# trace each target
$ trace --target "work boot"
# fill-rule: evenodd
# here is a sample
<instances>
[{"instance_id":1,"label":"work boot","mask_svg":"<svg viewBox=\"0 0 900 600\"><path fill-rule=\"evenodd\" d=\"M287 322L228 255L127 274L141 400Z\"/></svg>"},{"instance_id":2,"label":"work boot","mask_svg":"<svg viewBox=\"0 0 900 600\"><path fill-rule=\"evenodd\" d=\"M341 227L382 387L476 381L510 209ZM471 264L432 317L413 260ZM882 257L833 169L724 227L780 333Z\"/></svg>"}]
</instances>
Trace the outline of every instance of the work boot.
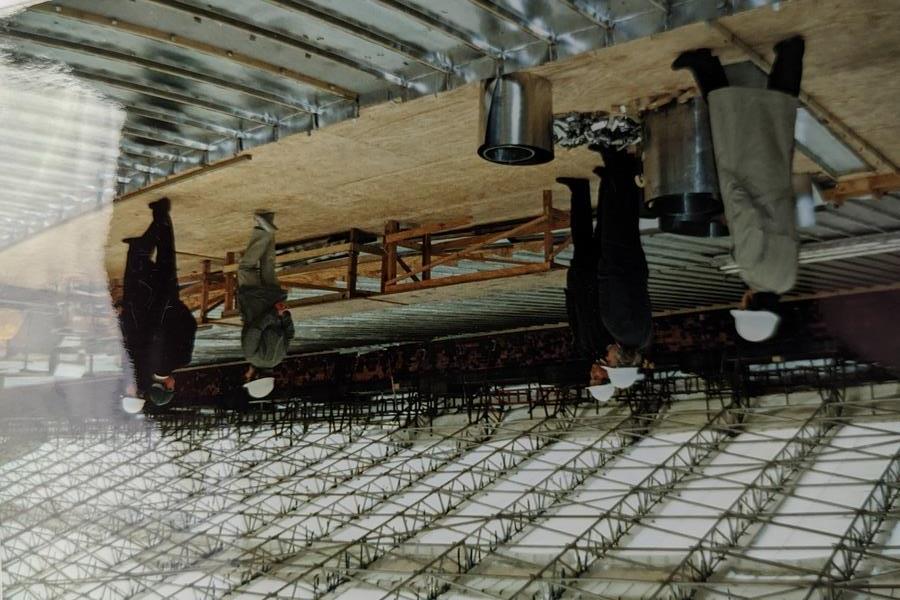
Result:
<instances>
[{"instance_id":1,"label":"work boot","mask_svg":"<svg viewBox=\"0 0 900 600\"><path fill-rule=\"evenodd\" d=\"M697 86L705 99L710 92L729 85L727 76L718 58L714 56L708 47L683 52L675 59L671 65L672 70L686 69L690 70Z\"/></svg>"},{"instance_id":2,"label":"work boot","mask_svg":"<svg viewBox=\"0 0 900 600\"><path fill-rule=\"evenodd\" d=\"M778 42L774 47L775 59L768 80L768 89L780 91L795 97L799 96L803 70L803 58L805 50L805 42L803 36L797 35Z\"/></svg>"},{"instance_id":3,"label":"work boot","mask_svg":"<svg viewBox=\"0 0 900 600\"><path fill-rule=\"evenodd\" d=\"M603 160L603 167L610 167L615 163L618 162L618 157L626 153L620 152L613 148L602 144L592 144L588 146L589 150L599 153ZM598 167L593 170L598 175L603 176L596 171L602 167Z\"/></svg>"},{"instance_id":4,"label":"work boot","mask_svg":"<svg viewBox=\"0 0 900 600\"><path fill-rule=\"evenodd\" d=\"M777 55L781 55L785 53L803 53L805 49L805 41L803 35L796 35L789 38L782 40L775 44L774 50Z\"/></svg>"},{"instance_id":5,"label":"work boot","mask_svg":"<svg viewBox=\"0 0 900 600\"><path fill-rule=\"evenodd\" d=\"M589 180L585 178L565 177L558 177L555 181L568 187L573 196L580 194L584 194L589 196L590 190Z\"/></svg>"},{"instance_id":6,"label":"work boot","mask_svg":"<svg viewBox=\"0 0 900 600\"><path fill-rule=\"evenodd\" d=\"M254 212L254 221L257 226L268 232L274 232L278 230L274 223L275 212L267 209L259 209Z\"/></svg>"},{"instance_id":7,"label":"work boot","mask_svg":"<svg viewBox=\"0 0 900 600\"><path fill-rule=\"evenodd\" d=\"M130 251L134 251L140 254L150 254L152 250L152 243L148 240L146 236L138 236L136 237L131 237L123 238L122 242L129 246Z\"/></svg>"},{"instance_id":8,"label":"work boot","mask_svg":"<svg viewBox=\"0 0 900 600\"><path fill-rule=\"evenodd\" d=\"M633 173L641 171L640 159L636 156L628 152L626 148L617 149L612 147L597 144L589 146L589 149L599 153L603 160L603 166L594 168L594 173L602 178L605 172L607 174L617 173L621 170L626 170Z\"/></svg>"},{"instance_id":9,"label":"work boot","mask_svg":"<svg viewBox=\"0 0 900 600\"><path fill-rule=\"evenodd\" d=\"M148 204L148 207L152 210L154 214L159 213L166 213L170 212L171 205L171 201L168 197L164 197Z\"/></svg>"},{"instance_id":10,"label":"work boot","mask_svg":"<svg viewBox=\"0 0 900 600\"><path fill-rule=\"evenodd\" d=\"M700 48L683 52L672 62L671 69L676 70L687 69L692 70L702 64L706 63L710 60L714 60L711 49L707 48Z\"/></svg>"}]
</instances>

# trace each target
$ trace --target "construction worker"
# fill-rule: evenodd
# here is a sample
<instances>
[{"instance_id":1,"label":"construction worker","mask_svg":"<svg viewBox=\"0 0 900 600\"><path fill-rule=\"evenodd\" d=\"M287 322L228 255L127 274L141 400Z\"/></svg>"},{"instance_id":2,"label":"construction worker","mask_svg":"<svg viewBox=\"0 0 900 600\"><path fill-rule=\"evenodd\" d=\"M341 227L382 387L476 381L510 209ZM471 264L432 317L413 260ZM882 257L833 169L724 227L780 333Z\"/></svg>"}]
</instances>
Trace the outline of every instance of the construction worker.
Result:
<instances>
[{"instance_id":1,"label":"construction worker","mask_svg":"<svg viewBox=\"0 0 900 600\"><path fill-rule=\"evenodd\" d=\"M280 287L275 274L275 266L274 213L265 209L254 212L254 226L249 243L239 262L238 275L238 301L243 323L241 339L243 352L250 365L245 376L245 388L252 397L260 398L268 395L274 387L274 381L269 370L281 363L285 356L294 333L292 317L285 304L286 292Z\"/></svg>"},{"instance_id":2,"label":"construction worker","mask_svg":"<svg viewBox=\"0 0 900 600\"><path fill-rule=\"evenodd\" d=\"M123 239L128 246L124 279L123 297L118 305L120 323L126 350L134 367L134 388L129 390L127 411L139 412L148 398L158 406L169 404L175 392L175 381L172 375L173 370L188 365L191 361L197 324L189 309L179 299L173 225L170 216L170 199L163 198L150 204L153 220L142 236Z\"/></svg>"},{"instance_id":3,"label":"construction worker","mask_svg":"<svg viewBox=\"0 0 900 600\"><path fill-rule=\"evenodd\" d=\"M601 401L611 398L613 388L629 388L639 377L638 370L652 337L651 308L647 286L648 269L640 238L639 219L641 195L636 178L641 172L640 159L623 151L599 148L605 165L594 170L601 178L598 200L596 227L591 231L592 219L588 179L560 178L556 180L570 188L571 194L570 225L574 248L573 258L567 274L566 304L577 353L591 361L590 377L591 393Z\"/></svg>"},{"instance_id":4,"label":"construction worker","mask_svg":"<svg viewBox=\"0 0 900 600\"><path fill-rule=\"evenodd\" d=\"M794 147L794 129L800 89L805 42L801 36L784 39L774 46L776 57L765 89L732 87L720 62L707 48L683 52L672 64L672 69L689 69L708 104L720 188L732 241L734 258L749 289L741 304L741 310L732 311L738 335L750 341L762 341L774 335L780 321L777 309L780 296L794 287L797 275L799 246L795 220L795 204L791 173Z\"/></svg>"}]
</instances>

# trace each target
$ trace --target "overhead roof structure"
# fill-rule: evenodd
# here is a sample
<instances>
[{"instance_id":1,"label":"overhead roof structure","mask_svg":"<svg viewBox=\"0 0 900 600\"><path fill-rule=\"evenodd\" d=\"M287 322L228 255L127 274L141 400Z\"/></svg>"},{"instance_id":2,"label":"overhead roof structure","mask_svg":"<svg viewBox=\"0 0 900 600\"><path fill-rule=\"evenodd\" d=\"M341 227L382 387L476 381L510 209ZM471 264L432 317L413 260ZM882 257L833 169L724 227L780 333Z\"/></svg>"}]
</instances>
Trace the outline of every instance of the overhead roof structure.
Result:
<instances>
[{"instance_id":1,"label":"overhead roof structure","mask_svg":"<svg viewBox=\"0 0 900 600\"><path fill-rule=\"evenodd\" d=\"M77 434L39 424L4 428L0 497L4 592L11 598L458 598L779 598L896 597L898 546L897 497L900 478L900 427L897 383L846 388L846 365L823 361L755 371L774 385L797 371L819 382L818 389L745 398L726 382L670 376L662 389L648 391L646 404L579 404L563 390L530 386L495 391L473 415L441 407L344 422L281 422L275 412L255 424L171 426L88 424ZM516 405L526 398L538 398L543 410ZM33 443L18 444L26 430Z\"/></svg>"},{"instance_id":2,"label":"overhead roof structure","mask_svg":"<svg viewBox=\"0 0 900 600\"><path fill-rule=\"evenodd\" d=\"M705 0L671 3L643 0L609 3L563 0L525 3L461 0L440 3L403 0L367 0L360 2L289 0L255 0L251 2L180 0L145 0L130 2L64 0L44 3L14 17L4 30L17 55L47 57L69 65L73 72L124 105L128 113L119 174L122 192L132 191L191 166L204 165L296 132L305 132L358 115L359 108L391 100L403 101L440 92L505 71L530 67L703 20L733 14L765 2L717 2Z\"/></svg>"},{"instance_id":3,"label":"overhead roof structure","mask_svg":"<svg viewBox=\"0 0 900 600\"><path fill-rule=\"evenodd\" d=\"M119 161L120 192L135 191L178 172L220 164L217 159L253 157L120 203L113 221L108 268L117 274L124 255L117 240L136 233L145 202L164 192L176 199L176 223L209 219L209 206L229 205L200 231L179 230L178 241L186 252L216 256L243 243L242 216L261 203L279 210L286 230L297 236L327 233L327 223L345 222L375 230L384 219L416 220L468 215L479 221L529 214L534 191L552 184L554 175L588 173L597 161L588 151L562 151L556 163L524 172L483 165L475 156L478 81L503 70L529 69L552 79L556 112L630 106L691 88L690 78L667 67L678 51L701 44L715 48L729 62L751 58L740 43L764 59L776 37L799 31L807 35L810 49L804 87L830 114L829 126L852 130L864 141L864 153L854 144L848 156L809 121L809 150L824 166L803 158L797 169L843 175L853 163L878 169L897 162L893 138L883 132L894 84L889 76L896 53L889 35L895 16L888 0L847 8L839 2L818 3L812 11L801 2L691 0L686 2L558 0L528 3L466 0L441 3L369 0L352 4L309 0L200 3L194 0L143 0L129 3L62 1L36 5L4 23L4 43L19 60L55 60L125 107L127 116ZM737 41L706 23L709 18L736 34ZM878 92L861 97L849 91L876 87ZM182 269L196 269L199 261L184 257ZM492 181L490 195L478 182ZM436 207L428 199L443 198Z\"/></svg>"}]
</instances>

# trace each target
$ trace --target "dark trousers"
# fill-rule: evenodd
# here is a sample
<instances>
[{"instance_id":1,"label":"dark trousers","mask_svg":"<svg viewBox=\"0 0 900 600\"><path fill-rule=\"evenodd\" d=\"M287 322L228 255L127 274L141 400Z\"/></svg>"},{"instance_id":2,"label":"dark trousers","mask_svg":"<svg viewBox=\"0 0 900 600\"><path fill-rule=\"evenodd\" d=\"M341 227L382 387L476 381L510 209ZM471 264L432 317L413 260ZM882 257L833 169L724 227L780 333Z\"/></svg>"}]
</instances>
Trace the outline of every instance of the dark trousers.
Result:
<instances>
[{"instance_id":1,"label":"dark trousers","mask_svg":"<svg viewBox=\"0 0 900 600\"><path fill-rule=\"evenodd\" d=\"M587 190L576 190L572 195L570 219L573 242L573 264L579 267L595 267L601 277L613 270L626 270L647 279L647 265L641 242L639 226L640 193L633 179L640 172L637 158L616 153L615 158L604 156L605 167L600 170L601 183L598 195L597 222L592 232L592 216L589 196Z\"/></svg>"},{"instance_id":2,"label":"dark trousers","mask_svg":"<svg viewBox=\"0 0 900 600\"><path fill-rule=\"evenodd\" d=\"M173 303L178 301L178 288L173 226L168 213L155 214L152 222L142 236L129 245L124 276L123 305L124 312L128 318L127 326L133 330L137 329L147 332L160 324L167 310ZM135 331L138 337L142 337L139 332Z\"/></svg>"},{"instance_id":3,"label":"dark trousers","mask_svg":"<svg viewBox=\"0 0 900 600\"><path fill-rule=\"evenodd\" d=\"M591 277L596 282L597 298L602 326L614 340L627 347L638 349L648 347L652 330L650 302L648 292L648 268L640 237L639 218L641 195L634 178L640 173L640 160L623 152L604 152L604 168L597 170L601 177L597 211L597 224L592 233L590 202L586 186L574 189L571 204L571 229L574 247L569 288L574 288L572 278Z\"/></svg>"}]
</instances>

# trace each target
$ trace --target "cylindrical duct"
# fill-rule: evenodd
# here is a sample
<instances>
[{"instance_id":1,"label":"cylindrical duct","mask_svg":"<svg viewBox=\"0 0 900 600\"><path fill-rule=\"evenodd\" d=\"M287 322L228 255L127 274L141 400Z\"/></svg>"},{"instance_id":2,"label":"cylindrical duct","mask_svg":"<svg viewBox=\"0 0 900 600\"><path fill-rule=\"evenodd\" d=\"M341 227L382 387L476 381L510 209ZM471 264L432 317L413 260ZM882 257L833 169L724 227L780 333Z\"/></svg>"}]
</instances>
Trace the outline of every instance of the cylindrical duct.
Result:
<instances>
[{"instance_id":1,"label":"cylindrical duct","mask_svg":"<svg viewBox=\"0 0 900 600\"><path fill-rule=\"evenodd\" d=\"M660 227L665 231L705 237L727 235L727 230L717 223L723 211L719 190L707 105L701 98L695 98L685 103L671 103L644 116L644 160L645 194L654 211L660 218Z\"/></svg>"},{"instance_id":2,"label":"cylindrical duct","mask_svg":"<svg viewBox=\"0 0 900 600\"><path fill-rule=\"evenodd\" d=\"M532 165L545 163L554 159L553 138L552 86L549 80L529 73L512 73L485 81L480 106L480 146L477 152L483 159L496 163L510 165Z\"/></svg>"}]
</instances>

